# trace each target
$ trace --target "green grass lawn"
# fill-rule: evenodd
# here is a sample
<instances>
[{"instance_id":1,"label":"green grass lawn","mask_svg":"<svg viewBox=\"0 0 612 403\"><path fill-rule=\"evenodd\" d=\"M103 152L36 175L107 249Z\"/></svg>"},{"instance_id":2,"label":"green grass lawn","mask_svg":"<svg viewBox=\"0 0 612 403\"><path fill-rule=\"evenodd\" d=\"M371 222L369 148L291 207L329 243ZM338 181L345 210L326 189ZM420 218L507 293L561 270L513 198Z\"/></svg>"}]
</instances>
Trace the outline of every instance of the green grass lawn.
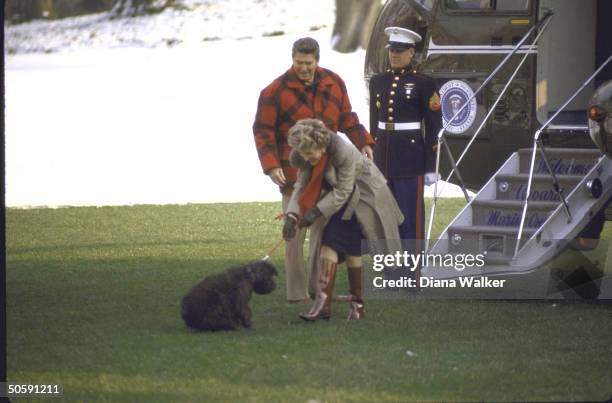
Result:
<instances>
[{"instance_id":1,"label":"green grass lawn","mask_svg":"<svg viewBox=\"0 0 612 403\"><path fill-rule=\"evenodd\" d=\"M254 313L254 330L208 334L190 332L179 317L180 298L198 279L229 266L260 258L280 237L281 223L272 219L280 211L280 203L231 204L7 210L7 259L8 365L9 381L27 383L62 383L66 401L150 402L183 401L365 401L517 401L600 400L612 397L612 305L603 303L535 301L430 300L418 298L368 299L366 320L346 323L347 304L334 304L332 320L305 324L296 315L307 307L286 304L281 250L272 259L280 270L278 291L266 296L255 296L251 302ZM447 222L462 206L461 200L444 200L439 208L440 222ZM340 268L337 289L344 291L347 286L345 268ZM612 240L612 228L608 222L604 237Z\"/></svg>"}]
</instances>

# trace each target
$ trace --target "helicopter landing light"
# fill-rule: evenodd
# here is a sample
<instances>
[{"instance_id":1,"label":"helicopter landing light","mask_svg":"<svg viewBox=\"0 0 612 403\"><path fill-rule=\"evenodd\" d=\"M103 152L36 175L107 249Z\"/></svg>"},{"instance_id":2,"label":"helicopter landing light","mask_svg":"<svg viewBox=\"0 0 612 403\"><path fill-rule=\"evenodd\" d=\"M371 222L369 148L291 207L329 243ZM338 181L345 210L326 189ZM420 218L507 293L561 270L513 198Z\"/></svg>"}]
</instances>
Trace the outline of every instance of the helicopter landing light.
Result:
<instances>
[{"instance_id":1,"label":"helicopter landing light","mask_svg":"<svg viewBox=\"0 0 612 403\"><path fill-rule=\"evenodd\" d=\"M603 190L603 186L601 180L598 178L596 178L592 180L587 182L586 187L588 192L593 198L597 199L602 196Z\"/></svg>"},{"instance_id":2,"label":"helicopter landing light","mask_svg":"<svg viewBox=\"0 0 612 403\"><path fill-rule=\"evenodd\" d=\"M457 234L454 234L451 239L451 243L456 246L457 246L461 243L462 239L461 235Z\"/></svg>"},{"instance_id":3,"label":"helicopter landing light","mask_svg":"<svg viewBox=\"0 0 612 403\"><path fill-rule=\"evenodd\" d=\"M594 105L589 108L588 113L589 118L595 121L600 122L606 117L606 112L603 108L598 105Z\"/></svg>"}]
</instances>

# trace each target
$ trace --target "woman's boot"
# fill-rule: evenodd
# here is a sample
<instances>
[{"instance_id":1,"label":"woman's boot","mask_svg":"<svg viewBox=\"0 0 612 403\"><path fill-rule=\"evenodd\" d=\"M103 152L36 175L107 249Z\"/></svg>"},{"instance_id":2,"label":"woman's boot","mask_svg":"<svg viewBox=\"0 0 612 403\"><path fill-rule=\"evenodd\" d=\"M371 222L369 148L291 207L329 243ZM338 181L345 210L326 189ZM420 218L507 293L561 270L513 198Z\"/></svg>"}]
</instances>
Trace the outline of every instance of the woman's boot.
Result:
<instances>
[{"instance_id":1,"label":"woman's boot","mask_svg":"<svg viewBox=\"0 0 612 403\"><path fill-rule=\"evenodd\" d=\"M329 319L331 315L331 304L337 266L337 263L334 262L325 258L321 258L320 262L319 281L317 293L313 306L308 313L299 314L300 318L306 321L314 321L321 318L325 319Z\"/></svg>"},{"instance_id":2,"label":"woman's boot","mask_svg":"<svg viewBox=\"0 0 612 403\"><path fill-rule=\"evenodd\" d=\"M348 274L350 293L352 295L351 308L347 320L357 320L362 319L365 315L365 310L363 298L363 280L364 268L362 267L348 268Z\"/></svg>"}]
</instances>

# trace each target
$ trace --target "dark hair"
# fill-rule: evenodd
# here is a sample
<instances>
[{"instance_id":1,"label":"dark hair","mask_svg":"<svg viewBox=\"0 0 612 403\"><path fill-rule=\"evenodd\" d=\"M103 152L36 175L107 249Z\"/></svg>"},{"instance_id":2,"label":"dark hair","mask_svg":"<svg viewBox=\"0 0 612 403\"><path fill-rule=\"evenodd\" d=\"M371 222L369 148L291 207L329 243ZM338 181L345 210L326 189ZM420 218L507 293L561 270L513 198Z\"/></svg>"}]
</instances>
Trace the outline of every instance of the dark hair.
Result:
<instances>
[{"instance_id":1,"label":"dark hair","mask_svg":"<svg viewBox=\"0 0 612 403\"><path fill-rule=\"evenodd\" d=\"M292 57L294 57L296 53L313 54L318 62L320 55L319 44L315 39L308 37L304 37L306 38L301 38L294 42L292 50Z\"/></svg>"}]
</instances>

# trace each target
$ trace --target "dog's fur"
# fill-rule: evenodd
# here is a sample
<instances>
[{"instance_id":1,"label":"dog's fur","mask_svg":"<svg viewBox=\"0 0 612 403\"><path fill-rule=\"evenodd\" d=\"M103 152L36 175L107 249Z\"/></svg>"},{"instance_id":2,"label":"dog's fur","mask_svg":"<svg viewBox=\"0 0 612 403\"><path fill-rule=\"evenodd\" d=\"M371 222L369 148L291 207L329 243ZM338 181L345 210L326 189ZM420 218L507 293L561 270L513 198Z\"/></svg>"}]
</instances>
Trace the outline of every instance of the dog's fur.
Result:
<instances>
[{"instance_id":1,"label":"dog's fur","mask_svg":"<svg viewBox=\"0 0 612 403\"><path fill-rule=\"evenodd\" d=\"M229 268L225 272L209 276L194 286L182 300L182 317L188 327L198 330L207 331L236 330L242 327L251 328L251 311L248 304L253 291L258 294L269 294L276 288L274 277L277 273L275 267L266 261L258 261L246 265Z\"/></svg>"}]
</instances>

